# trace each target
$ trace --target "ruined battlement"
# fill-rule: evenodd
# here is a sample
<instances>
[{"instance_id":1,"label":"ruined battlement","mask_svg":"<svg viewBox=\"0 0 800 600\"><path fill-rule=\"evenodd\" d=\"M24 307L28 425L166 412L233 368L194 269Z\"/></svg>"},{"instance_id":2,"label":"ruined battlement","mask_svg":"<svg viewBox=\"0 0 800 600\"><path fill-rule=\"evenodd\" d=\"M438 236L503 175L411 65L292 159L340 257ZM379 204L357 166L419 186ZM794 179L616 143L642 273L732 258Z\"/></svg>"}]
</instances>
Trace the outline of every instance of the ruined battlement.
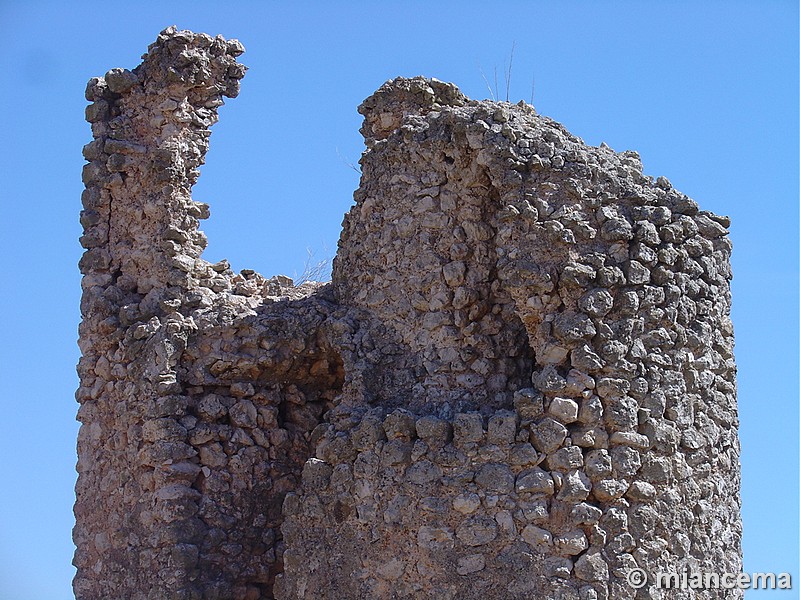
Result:
<instances>
[{"instance_id":1,"label":"ruined battlement","mask_svg":"<svg viewBox=\"0 0 800 600\"><path fill-rule=\"evenodd\" d=\"M246 68L236 60L245 49L236 41L168 28L133 70L114 69L88 83L86 116L95 139L85 147L80 364L75 596L80 600L108 598L201 600L431 598L608 600L659 597L657 590L634 590L625 580L629 570L735 572L741 569L738 437L730 294L728 219L704 211L665 179L645 176L637 153L589 146L529 105L469 100L452 84L421 78L390 80L360 106L365 144L361 183L344 223L330 283L296 286L290 281L202 260L206 240L198 225L210 209L190 197L223 97L235 97ZM687 590L681 598L723 598L712 591Z\"/></svg>"}]
</instances>

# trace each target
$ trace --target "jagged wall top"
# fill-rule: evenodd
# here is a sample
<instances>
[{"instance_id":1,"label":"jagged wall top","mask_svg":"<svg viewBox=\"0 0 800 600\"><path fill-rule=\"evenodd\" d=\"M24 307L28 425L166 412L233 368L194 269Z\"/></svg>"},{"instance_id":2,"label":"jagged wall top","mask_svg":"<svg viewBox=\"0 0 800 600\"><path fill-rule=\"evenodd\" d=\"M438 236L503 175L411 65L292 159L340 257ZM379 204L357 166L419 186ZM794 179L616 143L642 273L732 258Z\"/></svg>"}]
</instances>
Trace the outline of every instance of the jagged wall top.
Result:
<instances>
[{"instance_id":1,"label":"jagged wall top","mask_svg":"<svg viewBox=\"0 0 800 600\"><path fill-rule=\"evenodd\" d=\"M360 106L367 149L362 158L362 185L355 195L356 204L347 214L333 273L333 286L340 304L367 309L405 351L373 370L374 393L381 401L417 406L437 401L440 410L510 406L510 394L539 377L569 365L586 371L583 355L597 333L609 343L614 335L604 331L612 317L634 317L641 302L635 287L649 284L670 285L673 280L671 250L658 257L659 244L683 243L717 263L709 277L728 277L726 218L699 211L697 204L662 177L656 180L643 174L637 152L616 153L607 146L591 147L551 119L538 115L531 105L469 100L452 84L419 78L390 80Z\"/></svg>"},{"instance_id":2,"label":"jagged wall top","mask_svg":"<svg viewBox=\"0 0 800 600\"><path fill-rule=\"evenodd\" d=\"M167 283L184 287L202 275L194 269L193 260L199 257L207 241L198 229L198 220L208 216L208 206L191 201L191 186L195 183L208 146L209 127L217 121L217 108L223 104L223 97L235 97L239 91L239 82L247 69L235 60L245 49L238 41L178 30L172 26L163 31L144 57L143 63L133 70L112 69L105 76L90 79L85 95L92 103L86 108L86 118L92 125L94 141L85 147L84 155L90 162L84 167L83 224L87 228L81 243L89 250L81 261L82 272L95 275L91 281L101 283L111 276L122 277L124 287L146 293Z\"/></svg>"},{"instance_id":3,"label":"jagged wall top","mask_svg":"<svg viewBox=\"0 0 800 600\"><path fill-rule=\"evenodd\" d=\"M393 131L400 127L403 117L409 114L425 114L431 111L439 110L444 106L463 106L468 100L455 85L434 79L416 77L411 79L397 78L386 82L360 105L358 110L364 117L364 122L360 131L364 137L366 146L370 148L376 140L383 140Z\"/></svg>"}]
</instances>

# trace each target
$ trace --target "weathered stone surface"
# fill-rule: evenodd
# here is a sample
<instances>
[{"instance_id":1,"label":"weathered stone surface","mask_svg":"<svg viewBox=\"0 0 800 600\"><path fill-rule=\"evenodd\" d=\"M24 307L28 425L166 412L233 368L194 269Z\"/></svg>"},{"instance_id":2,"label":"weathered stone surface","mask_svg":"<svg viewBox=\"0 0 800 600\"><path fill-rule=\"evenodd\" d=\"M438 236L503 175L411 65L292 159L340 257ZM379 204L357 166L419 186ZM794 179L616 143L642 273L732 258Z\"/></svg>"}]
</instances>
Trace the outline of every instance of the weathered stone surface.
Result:
<instances>
[{"instance_id":1,"label":"weathered stone surface","mask_svg":"<svg viewBox=\"0 0 800 600\"><path fill-rule=\"evenodd\" d=\"M483 466L477 473L475 477L475 482L482 488L486 490L504 493L508 493L513 490L515 477L513 472L510 467L503 464L497 464L491 463Z\"/></svg>"},{"instance_id":2,"label":"weathered stone surface","mask_svg":"<svg viewBox=\"0 0 800 600\"><path fill-rule=\"evenodd\" d=\"M297 286L286 276L266 278L248 269L235 275L225 260L211 265L200 257L207 241L198 228L210 208L190 199L222 98L239 94L241 43L169 28L161 34L137 69L113 69L87 85L87 116L95 139L84 149L83 280L80 375L75 596L80 600L375 598L640 598L624 579L630 570L736 572L740 569L739 469L726 219L706 213L669 184L644 175L638 154L587 145L528 105L468 100L454 85L422 78L390 80L364 103L362 182L345 220L331 283ZM689 590L681 598L723 598Z\"/></svg>"}]
</instances>

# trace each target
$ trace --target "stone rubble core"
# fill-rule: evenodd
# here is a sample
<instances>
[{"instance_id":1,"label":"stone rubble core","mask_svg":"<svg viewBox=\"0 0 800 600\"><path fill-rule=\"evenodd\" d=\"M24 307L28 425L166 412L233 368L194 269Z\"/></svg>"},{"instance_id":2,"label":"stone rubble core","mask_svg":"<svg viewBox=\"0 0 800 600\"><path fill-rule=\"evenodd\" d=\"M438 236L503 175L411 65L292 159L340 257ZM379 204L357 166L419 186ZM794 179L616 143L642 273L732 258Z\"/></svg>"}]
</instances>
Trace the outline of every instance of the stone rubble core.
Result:
<instances>
[{"instance_id":1,"label":"stone rubble core","mask_svg":"<svg viewBox=\"0 0 800 600\"><path fill-rule=\"evenodd\" d=\"M730 308L728 219L705 212L664 178L645 177L638 154L588 146L529 105L469 100L452 84L421 78L390 80L360 106L366 147L355 204L346 215L330 284L295 285L282 275L268 279L248 269L234 275L226 261L211 265L200 257L207 240L197 227L210 208L190 198L223 97L235 97L246 68L236 61L241 43L170 28L161 33L136 70L114 69L88 84L86 114L95 139L84 148L82 305L76 519L76 599L210 600L402 598L587 600L741 598L729 590L634 590L626 581L627 572L741 571L738 426Z\"/></svg>"}]
</instances>

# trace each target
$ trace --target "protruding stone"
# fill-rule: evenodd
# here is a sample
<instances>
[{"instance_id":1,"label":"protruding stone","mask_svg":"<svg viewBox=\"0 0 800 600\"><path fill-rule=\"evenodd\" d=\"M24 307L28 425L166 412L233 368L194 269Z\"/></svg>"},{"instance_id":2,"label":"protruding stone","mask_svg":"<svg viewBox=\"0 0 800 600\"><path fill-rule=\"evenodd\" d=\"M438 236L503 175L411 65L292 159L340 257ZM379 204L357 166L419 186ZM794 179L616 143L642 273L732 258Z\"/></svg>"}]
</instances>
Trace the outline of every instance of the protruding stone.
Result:
<instances>
[{"instance_id":1,"label":"protruding stone","mask_svg":"<svg viewBox=\"0 0 800 600\"><path fill-rule=\"evenodd\" d=\"M566 438L567 430L565 426L551 418L546 417L531 426L530 440L533 446L541 452L549 453L553 452L559 448Z\"/></svg>"},{"instance_id":2,"label":"protruding stone","mask_svg":"<svg viewBox=\"0 0 800 600\"><path fill-rule=\"evenodd\" d=\"M138 78L134 73L126 69L120 68L115 68L108 71L104 78L109 91L114 93L121 94L128 92L132 87L138 83Z\"/></svg>"},{"instance_id":3,"label":"protruding stone","mask_svg":"<svg viewBox=\"0 0 800 600\"><path fill-rule=\"evenodd\" d=\"M555 397L551 402L548 408L548 413L553 417L561 422L566 424L574 422L578 417L578 412L579 408L578 403L571 399Z\"/></svg>"},{"instance_id":4,"label":"protruding stone","mask_svg":"<svg viewBox=\"0 0 800 600\"><path fill-rule=\"evenodd\" d=\"M552 495L554 491L554 484L551 475L540 468L534 467L535 468L525 470L519 473L516 479L516 489L517 493L526 493Z\"/></svg>"}]
</instances>

